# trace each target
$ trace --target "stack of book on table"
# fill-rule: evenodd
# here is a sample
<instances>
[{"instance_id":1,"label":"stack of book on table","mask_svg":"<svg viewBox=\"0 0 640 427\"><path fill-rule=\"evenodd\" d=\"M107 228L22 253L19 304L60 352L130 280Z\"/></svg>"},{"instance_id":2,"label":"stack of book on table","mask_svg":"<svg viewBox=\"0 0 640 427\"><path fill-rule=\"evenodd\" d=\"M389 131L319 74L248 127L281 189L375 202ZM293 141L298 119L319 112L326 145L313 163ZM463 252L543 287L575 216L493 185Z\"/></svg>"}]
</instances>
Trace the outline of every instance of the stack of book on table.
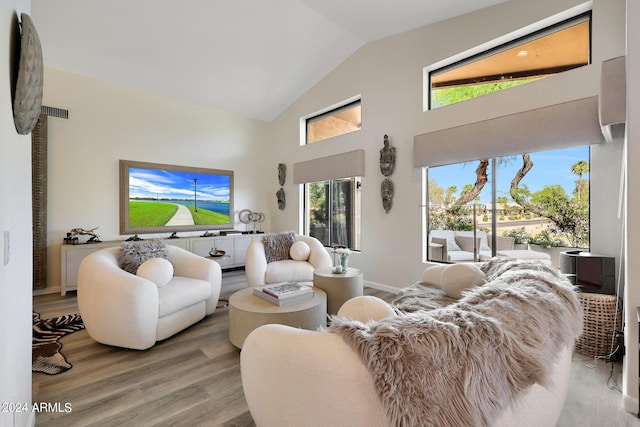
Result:
<instances>
[{"instance_id":1,"label":"stack of book on table","mask_svg":"<svg viewBox=\"0 0 640 427\"><path fill-rule=\"evenodd\" d=\"M254 294L277 305L282 305L305 300L312 299L314 295L314 292L310 286L298 283L289 282L287 283L282 283L257 287L254 288Z\"/></svg>"}]
</instances>

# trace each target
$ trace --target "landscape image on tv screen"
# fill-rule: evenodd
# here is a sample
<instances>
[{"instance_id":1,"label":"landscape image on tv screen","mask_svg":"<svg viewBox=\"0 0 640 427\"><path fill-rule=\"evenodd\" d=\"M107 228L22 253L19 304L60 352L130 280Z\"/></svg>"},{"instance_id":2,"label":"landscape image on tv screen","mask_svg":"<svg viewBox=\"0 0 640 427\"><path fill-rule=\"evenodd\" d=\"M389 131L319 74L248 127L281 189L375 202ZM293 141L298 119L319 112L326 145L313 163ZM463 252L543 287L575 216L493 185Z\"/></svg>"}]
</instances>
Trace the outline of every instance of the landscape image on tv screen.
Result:
<instances>
[{"instance_id":1,"label":"landscape image on tv screen","mask_svg":"<svg viewBox=\"0 0 640 427\"><path fill-rule=\"evenodd\" d=\"M227 228L231 226L233 215L233 172L229 171L125 161L121 162L121 211L121 227L123 233L201 230Z\"/></svg>"}]
</instances>

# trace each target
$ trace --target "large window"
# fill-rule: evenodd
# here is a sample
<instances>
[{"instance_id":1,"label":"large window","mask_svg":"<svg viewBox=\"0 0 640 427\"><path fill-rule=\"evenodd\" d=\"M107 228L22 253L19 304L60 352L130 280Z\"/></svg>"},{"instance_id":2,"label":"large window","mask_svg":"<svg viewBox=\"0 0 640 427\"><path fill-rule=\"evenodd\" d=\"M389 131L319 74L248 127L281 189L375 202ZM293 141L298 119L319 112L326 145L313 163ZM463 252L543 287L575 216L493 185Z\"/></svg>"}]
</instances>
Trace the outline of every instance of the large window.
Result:
<instances>
[{"instance_id":1,"label":"large window","mask_svg":"<svg viewBox=\"0 0 640 427\"><path fill-rule=\"evenodd\" d=\"M361 102L359 98L348 100L343 103L328 109L328 111L323 111L301 119L303 124L303 144L309 144L352 132L357 131L361 129Z\"/></svg>"},{"instance_id":2,"label":"large window","mask_svg":"<svg viewBox=\"0 0 640 427\"><path fill-rule=\"evenodd\" d=\"M526 83L545 77L590 64L590 12L579 16L490 49L462 60L433 70L425 69L425 73L428 80L428 102L427 109L434 109Z\"/></svg>"},{"instance_id":3,"label":"large window","mask_svg":"<svg viewBox=\"0 0 640 427\"><path fill-rule=\"evenodd\" d=\"M558 263L552 248L589 248L589 145L572 148L496 158L429 168L426 174L428 241L428 261L458 262L479 261L497 255L505 255L504 251L537 251L550 254L553 265ZM534 256L529 252L511 252L506 255Z\"/></svg>"},{"instance_id":4,"label":"large window","mask_svg":"<svg viewBox=\"0 0 640 427\"><path fill-rule=\"evenodd\" d=\"M322 181L304 184L305 200L304 212L305 216L305 234L315 237L328 247L333 247L337 245L345 246L353 250L360 250L361 240L361 200L360 177Z\"/></svg>"}]
</instances>

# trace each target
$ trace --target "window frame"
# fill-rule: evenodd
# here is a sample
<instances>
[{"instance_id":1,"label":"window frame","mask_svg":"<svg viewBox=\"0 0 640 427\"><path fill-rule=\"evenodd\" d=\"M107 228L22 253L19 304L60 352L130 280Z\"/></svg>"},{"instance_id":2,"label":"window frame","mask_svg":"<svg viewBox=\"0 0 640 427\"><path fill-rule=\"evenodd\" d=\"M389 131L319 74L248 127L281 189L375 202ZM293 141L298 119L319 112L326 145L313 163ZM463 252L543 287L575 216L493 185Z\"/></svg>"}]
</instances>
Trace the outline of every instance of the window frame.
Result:
<instances>
[{"instance_id":1,"label":"window frame","mask_svg":"<svg viewBox=\"0 0 640 427\"><path fill-rule=\"evenodd\" d=\"M300 117L300 146L312 144L323 141L350 133L362 130L362 100L360 95L355 96L306 116ZM356 129L336 134L309 142L308 136L309 134L309 124L315 122L325 119L343 111L348 110L356 106L360 106L360 126Z\"/></svg>"},{"instance_id":2,"label":"window frame","mask_svg":"<svg viewBox=\"0 0 640 427\"><path fill-rule=\"evenodd\" d=\"M504 220L498 220L498 207L500 204L498 201L498 183L499 179L498 166L498 160L505 157L513 157L506 154L506 156L494 156L488 158L489 164L487 171L488 184L486 188L491 198L490 204L491 208L489 215L491 219L487 233L490 237L491 255L496 257L497 237L503 235L504 227L500 225ZM422 168L422 184L423 188L422 195L422 223L423 237L422 241L423 255L423 262L439 263L444 262L436 259L431 259L429 254L431 227L431 218L430 183L430 169L455 165L461 165L470 162L464 161L462 162ZM591 172L587 171L588 176L587 181L588 194L586 204L588 210L587 215L588 233L589 237L591 233ZM592 147L589 145L573 147L575 148L584 147L587 149L587 163L591 166L592 158ZM550 152L561 151L565 149L564 147L536 152L535 154ZM480 231L483 226L474 222L473 225L476 231ZM589 249L591 245L590 236L587 241L588 247L583 249ZM474 255L480 249L475 246L474 240ZM475 204L479 207L483 204ZM561 246L569 248L572 246ZM543 189L549 186L545 185ZM436 231L441 229L435 228Z\"/></svg>"},{"instance_id":3,"label":"window frame","mask_svg":"<svg viewBox=\"0 0 640 427\"><path fill-rule=\"evenodd\" d=\"M480 61L498 53L512 49L526 43L544 38L544 37L587 21L589 27L588 36L588 59L586 64L547 74L549 76L592 64L592 10L587 10L538 29L530 30L523 35L517 35L507 39L502 38L478 47L469 51L424 68L424 111L434 110L448 105L452 105L461 102L433 107L433 93L432 78L436 75L467 65ZM518 78L503 80L512 81L527 77L518 75ZM482 84L479 80L474 84ZM464 100L474 99L483 95L479 96Z\"/></svg>"}]
</instances>

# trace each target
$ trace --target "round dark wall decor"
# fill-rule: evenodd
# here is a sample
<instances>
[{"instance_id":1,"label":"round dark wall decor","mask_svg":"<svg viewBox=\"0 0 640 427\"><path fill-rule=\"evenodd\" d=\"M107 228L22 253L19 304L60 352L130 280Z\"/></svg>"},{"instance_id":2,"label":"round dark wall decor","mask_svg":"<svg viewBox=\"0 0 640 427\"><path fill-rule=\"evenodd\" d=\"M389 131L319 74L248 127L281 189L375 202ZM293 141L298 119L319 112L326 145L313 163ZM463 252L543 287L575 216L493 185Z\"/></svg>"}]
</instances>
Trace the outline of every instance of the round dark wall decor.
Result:
<instances>
[{"instance_id":1,"label":"round dark wall decor","mask_svg":"<svg viewBox=\"0 0 640 427\"><path fill-rule=\"evenodd\" d=\"M20 55L15 96L13 107L15 127L19 134L25 135L30 133L36 125L41 110L43 91L43 59L40 41L34 25L29 15L23 13L21 16L21 38Z\"/></svg>"}]
</instances>

